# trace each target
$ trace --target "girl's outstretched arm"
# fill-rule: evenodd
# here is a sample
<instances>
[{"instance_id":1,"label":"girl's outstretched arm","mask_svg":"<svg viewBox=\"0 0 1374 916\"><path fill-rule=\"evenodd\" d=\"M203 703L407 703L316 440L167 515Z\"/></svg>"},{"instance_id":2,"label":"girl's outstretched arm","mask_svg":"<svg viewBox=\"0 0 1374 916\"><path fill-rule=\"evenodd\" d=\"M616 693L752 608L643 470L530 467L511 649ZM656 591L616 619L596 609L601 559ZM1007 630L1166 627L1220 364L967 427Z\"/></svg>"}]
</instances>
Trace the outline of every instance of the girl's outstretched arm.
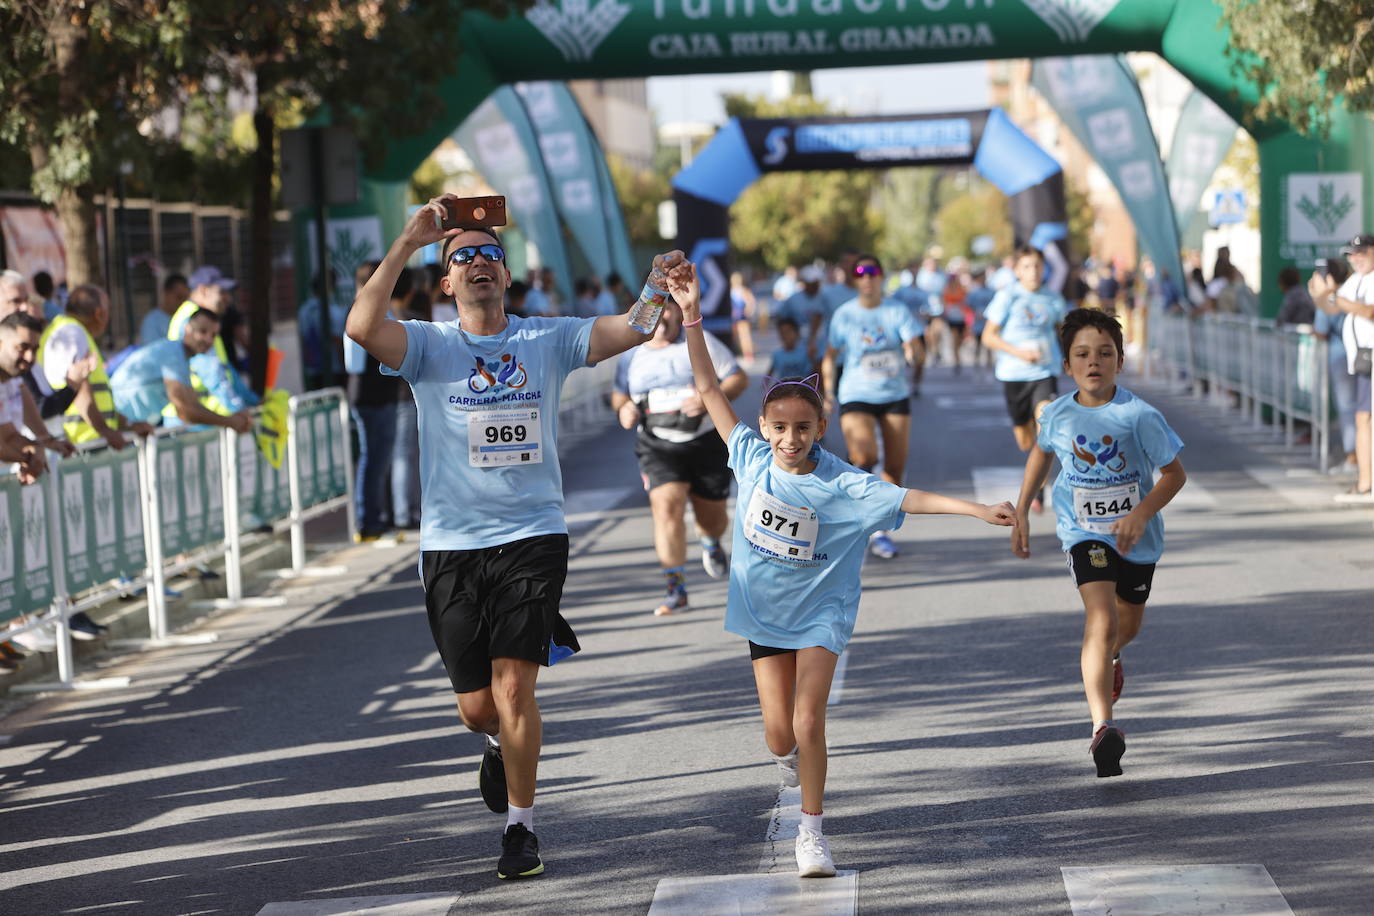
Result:
<instances>
[{"instance_id":1,"label":"girl's outstretched arm","mask_svg":"<svg viewBox=\"0 0 1374 916\"><path fill-rule=\"evenodd\" d=\"M915 489L908 489L901 505L902 511L911 514L942 514L965 515L980 519L990 524L1001 526L1009 526L1015 523L1015 511L1008 501L995 505L984 505L952 497Z\"/></svg>"},{"instance_id":2,"label":"girl's outstretched arm","mask_svg":"<svg viewBox=\"0 0 1374 916\"><path fill-rule=\"evenodd\" d=\"M739 419L729 399L722 390L700 324L700 288L695 266L683 257L667 271L668 291L682 309L685 333L696 387L720 437L727 442Z\"/></svg>"}]
</instances>

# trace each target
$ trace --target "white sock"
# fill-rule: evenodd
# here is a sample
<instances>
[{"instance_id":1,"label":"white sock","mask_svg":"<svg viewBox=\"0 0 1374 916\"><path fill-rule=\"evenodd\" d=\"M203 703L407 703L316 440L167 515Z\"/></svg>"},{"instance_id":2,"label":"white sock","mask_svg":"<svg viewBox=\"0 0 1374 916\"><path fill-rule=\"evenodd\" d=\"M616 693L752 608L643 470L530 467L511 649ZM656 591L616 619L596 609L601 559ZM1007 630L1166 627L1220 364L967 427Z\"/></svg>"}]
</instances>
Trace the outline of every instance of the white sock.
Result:
<instances>
[{"instance_id":1,"label":"white sock","mask_svg":"<svg viewBox=\"0 0 1374 916\"><path fill-rule=\"evenodd\" d=\"M802 811L800 829L808 830L819 835L823 833L822 828L822 824L823 812L814 814Z\"/></svg>"},{"instance_id":2,"label":"white sock","mask_svg":"<svg viewBox=\"0 0 1374 916\"><path fill-rule=\"evenodd\" d=\"M794 745L794 748L786 754L782 755L770 754L777 763L785 763L789 765L796 765L797 761L797 756L799 752L799 746Z\"/></svg>"},{"instance_id":3,"label":"white sock","mask_svg":"<svg viewBox=\"0 0 1374 916\"><path fill-rule=\"evenodd\" d=\"M490 734L484 736L488 744L493 747L500 748L500 743L498 735L488 735Z\"/></svg>"},{"instance_id":4,"label":"white sock","mask_svg":"<svg viewBox=\"0 0 1374 916\"><path fill-rule=\"evenodd\" d=\"M523 808L512 805L508 805L508 813L507 828L517 823L523 824L526 828L532 832L533 828L533 814L534 808L532 804L530 807Z\"/></svg>"}]
</instances>

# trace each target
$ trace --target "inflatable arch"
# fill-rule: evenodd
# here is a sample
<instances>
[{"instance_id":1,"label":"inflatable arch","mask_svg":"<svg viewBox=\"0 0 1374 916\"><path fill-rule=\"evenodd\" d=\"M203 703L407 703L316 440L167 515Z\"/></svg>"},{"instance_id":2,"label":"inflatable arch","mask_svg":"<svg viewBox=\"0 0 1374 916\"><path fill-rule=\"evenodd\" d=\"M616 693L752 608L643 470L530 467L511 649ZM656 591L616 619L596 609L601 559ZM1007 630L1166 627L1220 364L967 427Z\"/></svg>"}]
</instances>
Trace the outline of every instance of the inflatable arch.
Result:
<instances>
[{"instance_id":1,"label":"inflatable arch","mask_svg":"<svg viewBox=\"0 0 1374 916\"><path fill-rule=\"evenodd\" d=\"M1255 88L1233 78L1214 0L634 0L539 0L525 15L496 19L475 11L463 14L463 47L455 73L438 87L444 101L425 130L392 140L382 163L365 176L363 200L351 208L336 208L334 216L377 214L386 238L395 237L404 216L405 183L413 171L497 86L522 80L632 77L755 70L811 70L820 68L1148 51L1159 53L1229 114L1239 118L1244 102L1255 99ZM1327 140L1306 139L1281 122L1252 127L1260 152L1262 269L1266 281L1286 264L1305 264L1337 247L1345 237L1367 229L1374 202L1374 121L1337 111ZM1271 314L1278 308L1275 284L1265 283L1265 311ZM912 92L939 92L917 85Z\"/></svg>"}]
</instances>

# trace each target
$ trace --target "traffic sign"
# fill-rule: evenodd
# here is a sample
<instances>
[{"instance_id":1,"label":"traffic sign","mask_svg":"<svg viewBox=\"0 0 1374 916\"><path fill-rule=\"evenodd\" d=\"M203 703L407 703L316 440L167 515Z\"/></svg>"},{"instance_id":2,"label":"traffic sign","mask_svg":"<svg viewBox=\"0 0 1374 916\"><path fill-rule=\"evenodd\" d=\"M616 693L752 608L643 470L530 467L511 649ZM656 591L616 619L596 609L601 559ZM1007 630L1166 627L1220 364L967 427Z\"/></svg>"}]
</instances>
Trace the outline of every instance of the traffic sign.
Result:
<instances>
[{"instance_id":1,"label":"traffic sign","mask_svg":"<svg viewBox=\"0 0 1374 916\"><path fill-rule=\"evenodd\" d=\"M1244 191L1240 189L1223 189L1216 192L1209 215L1210 223L1215 226L1245 222L1248 216L1248 205Z\"/></svg>"}]
</instances>

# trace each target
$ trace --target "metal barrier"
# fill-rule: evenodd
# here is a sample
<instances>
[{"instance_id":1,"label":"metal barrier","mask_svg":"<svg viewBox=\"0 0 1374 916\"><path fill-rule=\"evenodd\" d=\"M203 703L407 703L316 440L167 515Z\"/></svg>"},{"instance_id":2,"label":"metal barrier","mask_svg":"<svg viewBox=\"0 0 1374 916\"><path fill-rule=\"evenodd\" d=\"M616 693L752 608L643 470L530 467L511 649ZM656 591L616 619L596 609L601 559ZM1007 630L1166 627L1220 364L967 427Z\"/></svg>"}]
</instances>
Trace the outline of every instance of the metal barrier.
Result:
<instances>
[{"instance_id":1,"label":"metal barrier","mask_svg":"<svg viewBox=\"0 0 1374 916\"><path fill-rule=\"evenodd\" d=\"M1233 315L1204 314L1196 319L1177 312L1153 312L1150 317L1147 344L1146 374L1162 374L1172 385L1189 387L1194 395L1237 409L1258 428L1271 423L1289 446L1296 444L1298 421L1311 425L1310 455L1324 472L1329 466L1332 429L1330 379L1326 340L1289 328L1276 326L1272 320Z\"/></svg>"},{"instance_id":2,"label":"metal barrier","mask_svg":"<svg viewBox=\"0 0 1374 916\"><path fill-rule=\"evenodd\" d=\"M214 634L175 637L169 633L165 587L167 577L224 555L227 598L216 605L245 605L242 590L243 515L290 529L294 571L305 571L304 521L345 506L350 538L355 530L348 402L342 389L330 388L290 399L285 473L271 466L249 435L201 427L162 429L120 452L92 442L71 458L56 460L38 483L23 487L14 475L0 476L0 640L52 625L57 646L57 682L14 685L25 692L127 686L127 677L87 681L76 679L68 617L141 587L146 588L150 639L127 641L142 645L181 645L214 641Z\"/></svg>"}]
</instances>

